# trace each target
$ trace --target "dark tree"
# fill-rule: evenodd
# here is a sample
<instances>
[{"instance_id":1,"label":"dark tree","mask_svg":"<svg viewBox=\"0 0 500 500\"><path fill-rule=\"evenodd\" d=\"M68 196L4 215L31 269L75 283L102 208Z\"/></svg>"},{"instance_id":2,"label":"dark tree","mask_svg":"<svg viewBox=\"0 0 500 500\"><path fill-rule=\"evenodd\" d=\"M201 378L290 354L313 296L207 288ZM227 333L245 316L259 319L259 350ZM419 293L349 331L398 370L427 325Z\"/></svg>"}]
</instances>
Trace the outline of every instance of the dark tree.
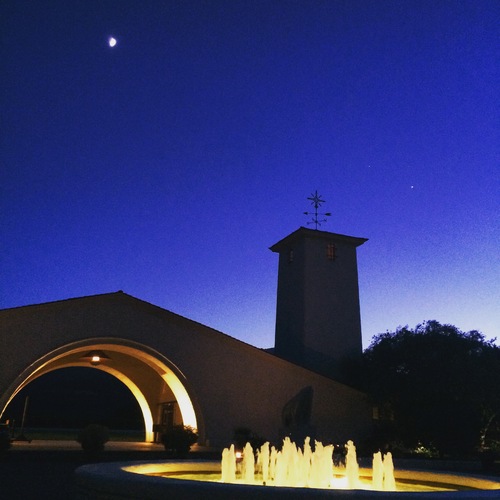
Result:
<instances>
[{"instance_id":1,"label":"dark tree","mask_svg":"<svg viewBox=\"0 0 500 500\"><path fill-rule=\"evenodd\" d=\"M447 454L451 455L469 453L482 448L495 445L490 436L500 414L500 349L493 341L486 341L484 335L476 331L464 332L451 325L443 325L435 321L428 321L411 330L407 327L375 336L371 344L364 353L363 366L364 387L371 397L377 410L379 441L398 441L411 448L420 445L438 450L442 455Z\"/></svg>"}]
</instances>

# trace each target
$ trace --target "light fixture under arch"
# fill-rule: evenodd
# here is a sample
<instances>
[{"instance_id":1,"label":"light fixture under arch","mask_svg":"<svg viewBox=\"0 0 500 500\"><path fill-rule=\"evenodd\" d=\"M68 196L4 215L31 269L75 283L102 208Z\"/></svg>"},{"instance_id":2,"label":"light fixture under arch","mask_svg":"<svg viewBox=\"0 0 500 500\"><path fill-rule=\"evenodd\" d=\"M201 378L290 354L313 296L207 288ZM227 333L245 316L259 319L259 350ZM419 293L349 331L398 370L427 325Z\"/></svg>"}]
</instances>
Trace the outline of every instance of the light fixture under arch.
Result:
<instances>
[{"instance_id":1,"label":"light fixture under arch","mask_svg":"<svg viewBox=\"0 0 500 500\"><path fill-rule=\"evenodd\" d=\"M152 407L138 384L118 366L113 366L117 361L118 356L112 353L118 353L128 356L145 365L155 372L171 390L177 401L183 424L199 431L200 441L204 442L204 430L197 415L201 416L200 410L195 411L195 398L192 393L192 389L187 389L188 384L185 376L172 362L150 347L126 339L108 338L92 338L62 346L42 356L22 373L11 386L10 396L5 405L0 410L1 414L19 391L38 377L57 369L74 366L87 366L92 363L92 355L89 359L87 354L99 352L99 363L92 364L94 368L104 371L117 378L129 388L139 405L144 419L146 441L153 441L153 425L154 421Z\"/></svg>"},{"instance_id":2,"label":"light fixture under arch","mask_svg":"<svg viewBox=\"0 0 500 500\"><path fill-rule=\"evenodd\" d=\"M96 366L100 364L103 360L107 360L112 359L102 350L92 350L87 353L83 356L80 358L88 361L92 366Z\"/></svg>"}]
</instances>

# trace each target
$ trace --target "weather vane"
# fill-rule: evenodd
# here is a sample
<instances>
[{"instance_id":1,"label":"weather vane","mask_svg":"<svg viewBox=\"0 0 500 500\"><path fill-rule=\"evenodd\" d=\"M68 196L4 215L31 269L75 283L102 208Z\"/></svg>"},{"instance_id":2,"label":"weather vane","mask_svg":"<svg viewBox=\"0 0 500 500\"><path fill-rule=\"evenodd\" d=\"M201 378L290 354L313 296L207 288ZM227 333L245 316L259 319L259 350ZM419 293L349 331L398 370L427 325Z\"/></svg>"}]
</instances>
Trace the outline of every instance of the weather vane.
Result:
<instances>
[{"instance_id":1,"label":"weather vane","mask_svg":"<svg viewBox=\"0 0 500 500\"><path fill-rule=\"evenodd\" d=\"M322 213L318 213L318 208L320 208L321 204L325 202L317 192L317 189L316 192L306 199L310 200L315 209L314 213L312 212L304 212L305 215L312 215L312 220L306 224L315 224L316 231L321 224L322 223L328 220L326 219L319 219L318 216L323 216L327 217L331 216L331 212Z\"/></svg>"}]
</instances>

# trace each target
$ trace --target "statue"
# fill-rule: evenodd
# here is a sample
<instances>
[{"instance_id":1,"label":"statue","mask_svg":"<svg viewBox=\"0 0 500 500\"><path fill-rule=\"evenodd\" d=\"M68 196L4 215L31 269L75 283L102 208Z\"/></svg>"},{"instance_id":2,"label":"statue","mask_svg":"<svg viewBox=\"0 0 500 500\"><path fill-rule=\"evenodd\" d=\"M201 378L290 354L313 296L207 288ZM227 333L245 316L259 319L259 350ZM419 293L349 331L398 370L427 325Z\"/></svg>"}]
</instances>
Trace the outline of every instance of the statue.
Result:
<instances>
[{"instance_id":1,"label":"statue","mask_svg":"<svg viewBox=\"0 0 500 500\"><path fill-rule=\"evenodd\" d=\"M311 412L312 412L313 390L312 386L307 386L300 391L284 405L281 413L282 421L282 435L291 437L294 442L301 442L307 436L312 436L313 430L310 424Z\"/></svg>"}]
</instances>

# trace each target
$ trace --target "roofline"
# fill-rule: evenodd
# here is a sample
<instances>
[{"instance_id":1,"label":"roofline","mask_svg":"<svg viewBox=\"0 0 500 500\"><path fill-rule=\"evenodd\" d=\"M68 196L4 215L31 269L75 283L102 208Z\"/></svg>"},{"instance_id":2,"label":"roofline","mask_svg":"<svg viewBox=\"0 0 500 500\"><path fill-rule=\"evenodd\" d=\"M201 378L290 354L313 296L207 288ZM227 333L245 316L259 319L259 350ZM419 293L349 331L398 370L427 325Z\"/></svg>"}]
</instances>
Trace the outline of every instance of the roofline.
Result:
<instances>
[{"instance_id":1,"label":"roofline","mask_svg":"<svg viewBox=\"0 0 500 500\"><path fill-rule=\"evenodd\" d=\"M64 299L53 300L51 301L28 304L0 309L0 313L5 311L12 311L25 308L30 308L46 306L66 303L67 302L80 300L85 299L90 299L109 296L118 295L129 295L122 291L123 290L119 290L115 292L108 292L96 294L80 296L75 297L71 297Z\"/></svg>"},{"instance_id":2,"label":"roofline","mask_svg":"<svg viewBox=\"0 0 500 500\"><path fill-rule=\"evenodd\" d=\"M10 308L0 309L0 315L9 315L9 313L22 313L22 310L31 309L60 308L71 302L75 302L90 301L102 299L117 299L121 301L126 301L136 307L146 309L152 314L162 317L169 317L178 321L189 323L195 326L223 336L258 351L264 350L255 346L214 328L162 307L119 290L116 292L110 292L51 301L14 307Z\"/></svg>"},{"instance_id":3,"label":"roofline","mask_svg":"<svg viewBox=\"0 0 500 500\"><path fill-rule=\"evenodd\" d=\"M301 226L301 227L287 236L270 247L269 247L271 251L279 253L280 251L288 249L290 245L294 244L297 240L306 238L325 239L344 242L353 246L357 247L369 240L366 238L356 237L330 232L311 229Z\"/></svg>"},{"instance_id":4,"label":"roofline","mask_svg":"<svg viewBox=\"0 0 500 500\"><path fill-rule=\"evenodd\" d=\"M0 315L4 314L8 316L11 312L14 314L22 312L22 309L30 309L52 307L62 307L69 302L76 301L94 300L101 298L114 298L122 301L126 301L136 307L146 309L151 313L162 318L169 317L173 319L191 324L196 327L211 334L219 335L242 346L243 348L252 350L255 354L265 357L271 357L277 362L290 364L298 368L322 377L327 379L334 383L347 387L352 390L362 393L359 389L353 387L315 371L269 352L267 348L260 348L246 342L209 326L176 313L162 307L141 299L120 290L116 292L110 292L64 299L34 304L2 309L0 311Z\"/></svg>"}]
</instances>

